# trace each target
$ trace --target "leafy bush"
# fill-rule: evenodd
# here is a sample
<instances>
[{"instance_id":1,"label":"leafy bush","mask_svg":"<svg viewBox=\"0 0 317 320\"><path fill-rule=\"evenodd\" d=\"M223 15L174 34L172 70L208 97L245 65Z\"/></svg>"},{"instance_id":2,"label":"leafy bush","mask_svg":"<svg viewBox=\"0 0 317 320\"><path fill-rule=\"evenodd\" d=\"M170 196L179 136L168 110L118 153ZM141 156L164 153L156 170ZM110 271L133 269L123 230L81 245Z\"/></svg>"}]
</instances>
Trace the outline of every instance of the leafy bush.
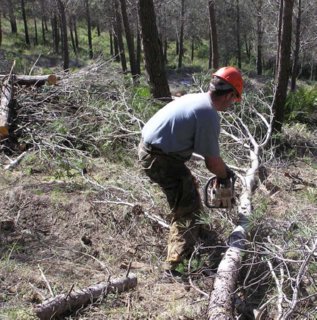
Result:
<instances>
[{"instance_id":1,"label":"leafy bush","mask_svg":"<svg viewBox=\"0 0 317 320\"><path fill-rule=\"evenodd\" d=\"M317 86L312 87L300 87L296 92L292 92L288 95L286 104L285 117L286 121L292 122L313 123L316 117L317 97Z\"/></svg>"}]
</instances>

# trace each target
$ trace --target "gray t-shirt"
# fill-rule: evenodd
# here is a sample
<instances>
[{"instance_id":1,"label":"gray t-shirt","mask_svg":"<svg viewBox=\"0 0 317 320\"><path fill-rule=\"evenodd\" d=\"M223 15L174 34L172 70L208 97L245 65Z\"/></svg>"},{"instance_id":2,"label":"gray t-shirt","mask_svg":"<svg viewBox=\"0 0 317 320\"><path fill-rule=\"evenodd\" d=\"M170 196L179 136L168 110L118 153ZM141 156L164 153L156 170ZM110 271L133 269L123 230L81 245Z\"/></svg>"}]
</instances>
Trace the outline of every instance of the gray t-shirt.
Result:
<instances>
[{"instance_id":1,"label":"gray t-shirt","mask_svg":"<svg viewBox=\"0 0 317 320\"><path fill-rule=\"evenodd\" d=\"M219 116L215 108L213 107L209 93L200 93L188 94L176 99L169 103L157 112L145 125L142 131L142 137L144 142L155 146L167 153L176 153L185 158L189 158L193 152L204 156L219 156L219 144L218 142L220 130L220 123Z\"/></svg>"}]
</instances>

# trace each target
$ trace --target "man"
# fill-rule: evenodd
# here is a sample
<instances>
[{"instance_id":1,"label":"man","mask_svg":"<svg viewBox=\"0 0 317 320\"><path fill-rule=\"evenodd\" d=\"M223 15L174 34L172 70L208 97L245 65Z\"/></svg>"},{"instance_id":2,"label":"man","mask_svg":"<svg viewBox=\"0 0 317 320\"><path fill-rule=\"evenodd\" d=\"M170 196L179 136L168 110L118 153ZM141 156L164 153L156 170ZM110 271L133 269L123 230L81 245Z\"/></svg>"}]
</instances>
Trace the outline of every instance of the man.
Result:
<instances>
[{"instance_id":1,"label":"man","mask_svg":"<svg viewBox=\"0 0 317 320\"><path fill-rule=\"evenodd\" d=\"M172 215L168 245L168 250L164 268L171 275L178 274L175 270L180 262L191 253L198 235L198 229L195 223L202 205L196 182L190 171L185 164L194 152L204 157L206 166L211 173L215 174L220 181L231 177L233 173L226 165L221 157L219 148L220 120L218 112L230 110L235 102L240 101L243 89L243 81L239 70L230 66L221 68L213 74L208 92L204 93L187 94L169 103L161 109L147 122L142 130L142 139L139 146L139 160L147 176L153 181L159 184L166 196Z\"/></svg>"}]
</instances>

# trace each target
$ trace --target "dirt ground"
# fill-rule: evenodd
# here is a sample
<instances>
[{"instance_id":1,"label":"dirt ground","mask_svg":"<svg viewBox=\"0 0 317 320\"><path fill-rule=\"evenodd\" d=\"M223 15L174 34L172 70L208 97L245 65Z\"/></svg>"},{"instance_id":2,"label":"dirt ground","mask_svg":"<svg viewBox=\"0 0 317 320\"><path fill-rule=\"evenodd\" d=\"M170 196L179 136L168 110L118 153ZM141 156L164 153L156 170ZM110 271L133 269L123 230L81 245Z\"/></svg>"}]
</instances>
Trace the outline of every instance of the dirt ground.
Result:
<instances>
[{"instance_id":1,"label":"dirt ground","mask_svg":"<svg viewBox=\"0 0 317 320\"><path fill-rule=\"evenodd\" d=\"M125 276L129 263L131 273L136 274L139 283L135 289L118 295L110 295L103 300L73 314L70 319L203 319L206 314L208 303L208 295L212 287L216 263L221 257L221 250L217 252L212 246L224 245L224 237L230 230L227 224L223 224L223 212L207 212L211 222L206 228L212 236L217 231L208 248L202 241L201 250L208 253L209 275L204 275L201 269L193 270L190 281L166 283L161 276L161 264L164 259L166 247L167 230L147 218L143 213L160 214L164 219L167 211L164 199L155 185L151 185L141 173L132 174L130 169L105 163L88 170L87 175L92 180L79 176L69 179L53 179L44 172L30 171L30 166L25 160L14 170L3 172L0 182L2 196L0 202L1 211L0 288L0 319L32 319L32 308L37 304L54 295L82 288L105 281ZM299 161L290 166L272 167L268 178L265 183L260 185L258 198L265 197L267 201L267 216L260 216L258 222L259 228L283 228L286 234L293 222L301 229L307 224L315 224L317 170L303 161ZM101 190L92 182L97 180L106 182ZM193 170L199 172L201 167L200 163L191 163ZM147 194L146 190L157 195L153 198ZM307 190L311 190L313 199L307 199L309 195ZM289 177L294 175L301 180ZM133 187L136 183L139 189Z\"/></svg>"}]
</instances>

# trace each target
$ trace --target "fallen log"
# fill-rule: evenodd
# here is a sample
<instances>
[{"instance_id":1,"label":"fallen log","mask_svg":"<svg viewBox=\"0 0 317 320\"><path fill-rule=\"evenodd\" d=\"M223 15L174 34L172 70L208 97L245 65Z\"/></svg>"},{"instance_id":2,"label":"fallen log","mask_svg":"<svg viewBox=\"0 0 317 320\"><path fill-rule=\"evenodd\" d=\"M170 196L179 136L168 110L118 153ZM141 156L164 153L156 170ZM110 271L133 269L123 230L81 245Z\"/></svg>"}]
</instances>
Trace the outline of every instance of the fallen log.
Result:
<instances>
[{"instance_id":1,"label":"fallen log","mask_svg":"<svg viewBox=\"0 0 317 320\"><path fill-rule=\"evenodd\" d=\"M70 292L67 294L61 294L49 299L41 304L37 305L34 310L39 319L44 320L52 319L57 318L67 313L71 313L78 309L96 301L102 299L109 293L119 293L130 289L136 287L137 283L137 279L135 275L130 275L127 277L117 279L107 282L103 282L83 289L79 291Z\"/></svg>"},{"instance_id":2,"label":"fallen log","mask_svg":"<svg viewBox=\"0 0 317 320\"><path fill-rule=\"evenodd\" d=\"M231 123L228 124L230 131L223 130L224 134L233 140L242 145L249 154L248 158L250 166L245 175L239 177L241 181L243 190L240 197L238 212L239 220L236 227L229 237L228 242L229 246L218 268L216 278L214 282L214 288L210 296L208 310L208 320L227 320L234 319L233 313L234 305L233 305L236 283L242 263L241 253L245 246L247 235L250 230L250 219L252 215L252 197L256 183L256 174L259 169L260 163L260 153L268 143L271 138L273 117L272 106L268 106L269 113L266 118L253 107L253 112L259 120L259 125L263 124L265 128L263 137L258 137L261 142L256 141L256 136L250 130L242 118L237 118L233 123L241 125L235 127L236 132L240 133L241 137L236 136L231 133Z\"/></svg>"},{"instance_id":3,"label":"fallen log","mask_svg":"<svg viewBox=\"0 0 317 320\"><path fill-rule=\"evenodd\" d=\"M49 85L54 85L56 84L58 80L58 75L57 77L54 73L49 75L14 75L13 80L15 84L21 85L32 86L30 85L40 86L44 85L46 83ZM6 77L5 75L0 75L1 80L2 79Z\"/></svg>"},{"instance_id":4,"label":"fallen log","mask_svg":"<svg viewBox=\"0 0 317 320\"><path fill-rule=\"evenodd\" d=\"M232 247L227 250L224 257L218 267L217 276L214 282L214 288L209 300L209 304L208 313L210 320L228 320L232 319L233 309L233 293L235 290L236 281L238 276L241 265L241 260L240 249Z\"/></svg>"},{"instance_id":5,"label":"fallen log","mask_svg":"<svg viewBox=\"0 0 317 320\"><path fill-rule=\"evenodd\" d=\"M7 137L9 134L9 124L10 106L12 102L13 98L12 76L9 76L8 78L4 80L1 89L0 113L0 140Z\"/></svg>"}]
</instances>

